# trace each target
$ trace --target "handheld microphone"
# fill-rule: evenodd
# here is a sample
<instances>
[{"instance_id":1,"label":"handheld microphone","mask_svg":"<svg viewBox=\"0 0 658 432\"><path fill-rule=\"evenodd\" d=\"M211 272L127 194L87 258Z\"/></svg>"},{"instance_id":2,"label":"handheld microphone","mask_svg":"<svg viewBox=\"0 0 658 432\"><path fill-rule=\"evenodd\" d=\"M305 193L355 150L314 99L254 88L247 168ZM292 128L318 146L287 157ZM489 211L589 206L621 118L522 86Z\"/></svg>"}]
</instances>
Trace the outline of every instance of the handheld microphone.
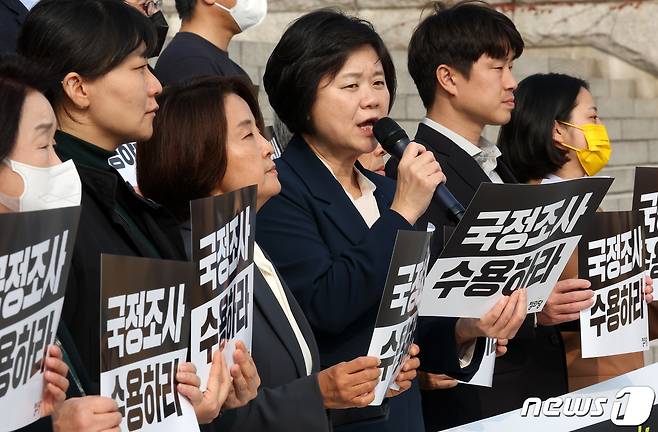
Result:
<instances>
[{"instance_id":1,"label":"handheld microphone","mask_svg":"<svg viewBox=\"0 0 658 432\"><path fill-rule=\"evenodd\" d=\"M400 160L408 144L411 142L405 131L392 119L387 116L378 120L373 127L373 134L377 140L388 153ZM432 198L447 208L453 218L458 222L462 219L465 209L444 184L440 183L437 187Z\"/></svg>"}]
</instances>

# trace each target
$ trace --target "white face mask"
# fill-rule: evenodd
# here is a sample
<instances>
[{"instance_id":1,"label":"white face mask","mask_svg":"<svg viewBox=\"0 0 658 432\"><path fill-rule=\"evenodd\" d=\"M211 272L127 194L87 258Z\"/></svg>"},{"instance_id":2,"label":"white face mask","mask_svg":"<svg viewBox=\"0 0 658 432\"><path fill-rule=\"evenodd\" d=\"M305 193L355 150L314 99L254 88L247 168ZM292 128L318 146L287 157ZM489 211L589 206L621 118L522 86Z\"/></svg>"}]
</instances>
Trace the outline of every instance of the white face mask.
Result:
<instances>
[{"instance_id":1,"label":"white face mask","mask_svg":"<svg viewBox=\"0 0 658 432\"><path fill-rule=\"evenodd\" d=\"M228 12L237 24L241 31L244 31L252 27L261 23L267 14L267 0L236 0L236 3L234 7L229 9L227 7L215 2L214 4Z\"/></svg>"},{"instance_id":2,"label":"white face mask","mask_svg":"<svg viewBox=\"0 0 658 432\"><path fill-rule=\"evenodd\" d=\"M17 212L43 210L80 205L81 199L81 182L74 164L72 160L50 167L44 168L36 167L8 159L4 159L5 163L22 178L24 186L23 194L19 197L11 197L0 193L0 202L11 210Z\"/></svg>"}]
</instances>

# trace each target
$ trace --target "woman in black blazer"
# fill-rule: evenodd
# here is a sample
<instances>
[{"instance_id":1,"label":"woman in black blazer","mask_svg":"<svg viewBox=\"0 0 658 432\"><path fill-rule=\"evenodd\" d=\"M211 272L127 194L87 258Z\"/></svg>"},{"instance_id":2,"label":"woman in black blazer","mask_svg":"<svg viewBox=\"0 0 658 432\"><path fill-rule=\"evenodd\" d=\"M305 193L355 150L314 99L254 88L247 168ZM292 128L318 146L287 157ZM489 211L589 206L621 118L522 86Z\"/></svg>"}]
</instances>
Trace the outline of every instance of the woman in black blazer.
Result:
<instances>
[{"instance_id":1,"label":"woman in black blazer","mask_svg":"<svg viewBox=\"0 0 658 432\"><path fill-rule=\"evenodd\" d=\"M263 81L271 106L294 135L277 164L283 191L267 203L258 215L257 239L278 267L307 317L318 341L322 366L326 367L367 352L383 290L397 232L400 228L410 230L427 207L437 186L445 178L432 153L412 142L401 159L397 183L365 170L357 161L358 157L375 149L372 127L377 120L387 115L394 99L396 84L395 71L388 51L370 23L335 11L321 10L304 15L287 29L268 61ZM418 388L414 386L411 391L389 400L388 405L336 414L332 422L343 431L424 431ZM484 334L481 321L468 320L446 320L446 326L435 334L434 343L441 348L441 357L432 366L456 378L467 378L476 371L482 353L474 339Z\"/></svg>"},{"instance_id":2,"label":"woman in black blazer","mask_svg":"<svg viewBox=\"0 0 658 432\"><path fill-rule=\"evenodd\" d=\"M257 202L258 207L280 191L277 172L271 159L272 147L259 133L263 126L257 100L252 93L251 86L238 78L213 77L167 88L160 99L160 109L154 125L155 133L149 141L138 143L138 182L144 195L170 208L182 222L189 219L189 200L224 193L254 184L258 185ZM256 245L253 257L259 270L256 274L254 294L252 355L262 381L257 397L244 407L224 412L212 425L219 431L329 431L331 427L325 409L365 406L372 401L379 374L377 358L361 357L322 371L315 339L301 309L268 258ZM408 388L415 373L416 361L408 361L409 379L399 384Z\"/></svg>"}]
</instances>

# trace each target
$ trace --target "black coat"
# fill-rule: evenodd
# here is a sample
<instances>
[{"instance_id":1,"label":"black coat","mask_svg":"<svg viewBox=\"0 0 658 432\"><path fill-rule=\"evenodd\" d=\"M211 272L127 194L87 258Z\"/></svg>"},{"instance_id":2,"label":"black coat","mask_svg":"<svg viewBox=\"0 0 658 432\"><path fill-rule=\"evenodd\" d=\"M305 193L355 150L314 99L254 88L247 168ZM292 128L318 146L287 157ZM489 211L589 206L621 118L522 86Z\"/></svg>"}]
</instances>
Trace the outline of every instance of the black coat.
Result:
<instances>
[{"instance_id":1,"label":"black coat","mask_svg":"<svg viewBox=\"0 0 658 432\"><path fill-rule=\"evenodd\" d=\"M16 44L19 33L28 11L22 3L18 0L0 0L0 54L5 53L12 53L16 52Z\"/></svg>"},{"instance_id":2,"label":"black coat","mask_svg":"<svg viewBox=\"0 0 658 432\"><path fill-rule=\"evenodd\" d=\"M340 185L331 173L299 136L294 136L276 163L282 188L280 194L270 199L258 213L257 241L269 253L300 305L312 327L319 346L322 369L367 354L398 229L414 229L404 218L390 208L395 190L394 182L364 169L357 163L357 168L377 186L374 193L381 217L369 228ZM391 413L387 421L373 426L373 430L407 430L421 423L417 402L418 392L414 388L391 400ZM441 347L444 370L449 370L460 376L472 375L476 368L460 369L454 341L454 326L449 325L434 334L434 343ZM384 416L387 411L381 407L370 407L362 409L336 412L341 419L334 418L334 425Z\"/></svg>"},{"instance_id":3,"label":"black coat","mask_svg":"<svg viewBox=\"0 0 658 432\"><path fill-rule=\"evenodd\" d=\"M118 173L107 165L108 169L102 164L107 152L69 135L58 132L56 136L58 155L63 161L73 159L82 182L82 207L62 315L62 320L67 326L91 382L90 388L86 389L87 394L99 394L100 364L100 299L101 253L169 259L187 260L178 229L178 222L163 208L137 195L121 178Z\"/></svg>"},{"instance_id":4,"label":"black coat","mask_svg":"<svg viewBox=\"0 0 658 432\"><path fill-rule=\"evenodd\" d=\"M559 331L553 326L535 326L535 317L532 313L525 320L514 339L509 342L507 354L497 359L495 368L492 388L464 385L459 385L453 389L423 392L424 415L427 431L452 427L520 408L527 397L536 396L543 399L568 392L564 350ZM491 181L473 158L456 144L433 128L421 123L414 140L433 152L447 178L446 185L457 199L466 207L471 201L481 183ZM418 226L426 226L429 221L437 228L432 243L432 264L443 249L443 226L454 226L455 222L449 217L446 208L432 201L425 214L419 219ZM517 183L508 165L499 157L496 171L505 183ZM438 318L426 318L419 323L419 335L422 352L424 342L432 334L428 330ZM386 167L387 175L395 176L397 165L393 158Z\"/></svg>"},{"instance_id":5,"label":"black coat","mask_svg":"<svg viewBox=\"0 0 658 432\"><path fill-rule=\"evenodd\" d=\"M320 369L320 361L317 345L309 324L299 306L280 275L278 275L285 292L292 313L307 344L312 356L312 373L307 375L302 352L291 326L280 305L260 271L255 270L252 349L252 355L261 379L261 387L256 398L244 407L224 412L213 424L213 429L218 432L258 432L262 431L275 432L303 432L308 431L327 432L332 429L318 384L317 373Z\"/></svg>"}]
</instances>

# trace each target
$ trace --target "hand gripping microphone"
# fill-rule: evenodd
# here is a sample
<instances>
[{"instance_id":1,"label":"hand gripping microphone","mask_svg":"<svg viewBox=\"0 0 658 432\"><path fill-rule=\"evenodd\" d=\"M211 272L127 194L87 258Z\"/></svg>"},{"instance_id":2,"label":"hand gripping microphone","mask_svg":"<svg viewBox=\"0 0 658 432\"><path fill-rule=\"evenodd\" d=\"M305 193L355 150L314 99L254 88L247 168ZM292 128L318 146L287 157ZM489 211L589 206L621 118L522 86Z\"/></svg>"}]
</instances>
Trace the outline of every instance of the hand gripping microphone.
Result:
<instances>
[{"instance_id":1,"label":"hand gripping microphone","mask_svg":"<svg viewBox=\"0 0 658 432\"><path fill-rule=\"evenodd\" d=\"M400 160L410 140L406 133L395 121L388 117L384 117L377 121L373 127L373 134L377 140L388 153ZM442 183L437 186L433 196L433 200L437 201L447 208L453 218L458 222L462 219L465 209L444 184Z\"/></svg>"}]
</instances>

